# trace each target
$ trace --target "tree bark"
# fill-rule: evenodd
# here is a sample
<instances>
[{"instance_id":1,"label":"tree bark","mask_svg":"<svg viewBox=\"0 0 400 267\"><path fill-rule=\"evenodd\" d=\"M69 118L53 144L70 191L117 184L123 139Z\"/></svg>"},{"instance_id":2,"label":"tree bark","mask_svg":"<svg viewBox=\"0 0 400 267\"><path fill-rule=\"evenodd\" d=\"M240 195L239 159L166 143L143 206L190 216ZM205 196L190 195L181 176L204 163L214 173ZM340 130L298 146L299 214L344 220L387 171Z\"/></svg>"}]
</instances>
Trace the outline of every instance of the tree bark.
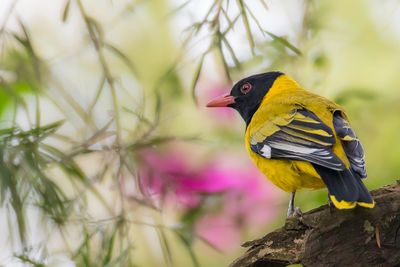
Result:
<instances>
[{"instance_id":1,"label":"tree bark","mask_svg":"<svg viewBox=\"0 0 400 267\"><path fill-rule=\"evenodd\" d=\"M337 210L326 205L320 207L303 214L301 218L292 218L287 220L285 226L272 232L257 240L246 242L241 246L249 248L245 254L233 262L230 267L286 266L292 264L299 263L306 266L400 266L400 185L399 180L397 183L380 188L371 192L377 204L372 210L360 207L350 210Z\"/></svg>"}]
</instances>

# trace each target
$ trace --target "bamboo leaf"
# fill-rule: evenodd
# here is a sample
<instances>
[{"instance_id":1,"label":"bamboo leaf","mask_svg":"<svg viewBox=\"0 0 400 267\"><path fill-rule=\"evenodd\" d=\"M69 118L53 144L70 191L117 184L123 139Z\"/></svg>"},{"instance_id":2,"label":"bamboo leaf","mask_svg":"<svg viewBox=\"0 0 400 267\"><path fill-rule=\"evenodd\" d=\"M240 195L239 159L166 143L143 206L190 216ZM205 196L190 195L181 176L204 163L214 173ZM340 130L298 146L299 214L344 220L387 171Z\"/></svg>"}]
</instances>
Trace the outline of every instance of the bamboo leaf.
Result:
<instances>
[{"instance_id":1,"label":"bamboo leaf","mask_svg":"<svg viewBox=\"0 0 400 267\"><path fill-rule=\"evenodd\" d=\"M224 69L226 77L230 83L232 80L232 79L230 75L230 70L225 58L222 48L222 44L220 39L218 40L218 44L217 46L219 54L221 58L221 60L223 64Z\"/></svg>"},{"instance_id":2,"label":"bamboo leaf","mask_svg":"<svg viewBox=\"0 0 400 267\"><path fill-rule=\"evenodd\" d=\"M243 22L246 32L247 37L249 42L250 48L253 55L255 54L254 50L255 46L255 44L251 30L249 20L246 11L245 5L243 1L244 0L237 0L242 17Z\"/></svg>"},{"instance_id":3,"label":"bamboo leaf","mask_svg":"<svg viewBox=\"0 0 400 267\"><path fill-rule=\"evenodd\" d=\"M221 34L224 38L228 32L232 30L234 26L239 19L241 15L240 12L228 25L228 26Z\"/></svg>"},{"instance_id":4,"label":"bamboo leaf","mask_svg":"<svg viewBox=\"0 0 400 267\"><path fill-rule=\"evenodd\" d=\"M106 253L103 260L102 265L103 266L104 266L110 263L112 258L112 251L113 253L115 239L118 228L118 226L116 226L113 230L113 231L110 238L108 239L106 239Z\"/></svg>"},{"instance_id":5,"label":"bamboo leaf","mask_svg":"<svg viewBox=\"0 0 400 267\"><path fill-rule=\"evenodd\" d=\"M94 19L90 17L86 16L85 19L85 20L87 23L88 28L90 36L91 37L97 51L98 50L104 45L104 31L101 25Z\"/></svg>"},{"instance_id":6,"label":"bamboo leaf","mask_svg":"<svg viewBox=\"0 0 400 267\"><path fill-rule=\"evenodd\" d=\"M177 7L173 9L168 13L167 17L170 17L176 14L187 6L191 1L192 0L188 0L184 2Z\"/></svg>"},{"instance_id":7,"label":"bamboo leaf","mask_svg":"<svg viewBox=\"0 0 400 267\"><path fill-rule=\"evenodd\" d=\"M29 264L29 266L36 267L44 267L46 266L42 263L32 259L29 257L25 255L15 255L16 259L17 257L21 262Z\"/></svg>"},{"instance_id":8,"label":"bamboo leaf","mask_svg":"<svg viewBox=\"0 0 400 267\"><path fill-rule=\"evenodd\" d=\"M90 182L82 170L70 156L65 154L62 151L52 146L41 143L41 148L49 152L54 157L59 159L59 166L64 173L68 174L68 176L74 179L78 179L78 181L87 187L89 191L93 193L96 198L100 201L107 210L111 213L113 209L109 205L106 200L103 196Z\"/></svg>"},{"instance_id":9,"label":"bamboo leaf","mask_svg":"<svg viewBox=\"0 0 400 267\"><path fill-rule=\"evenodd\" d=\"M24 244L25 240L26 227L25 218L23 208L23 202L18 192L17 185L18 181L9 168L8 169L3 160L0 160L0 178L1 178L0 182L2 195L1 196L1 202L3 203L5 199L6 193L7 191L10 192L11 204L16 214L19 233L20 239ZM3 147L0 151L0 158L4 160L4 152Z\"/></svg>"},{"instance_id":10,"label":"bamboo leaf","mask_svg":"<svg viewBox=\"0 0 400 267\"><path fill-rule=\"evenodd\" d=\"M24 34L24 38L25 38L23 43L26 44L23 46L27 49L26 50L32 59L32 68L37 80L40 81L41 77L40 68L41 66L39 58L35 52L33 46L30 36L27 29L20 19L19 22L19 24Z\"/></svg>"},{"instance_id":11,"label":"bamboo leaf","mask_svg":"<svg viewBox=\"0 0 400 267\"><path fill-rule=\"evenodd\" d=\"M196 255L192 247L192 240L191 242L192 233L189 233L180 231L176 231L176 233L179 238L188 252L191 259L192 263L194 267L200 267L200 265Z\"/></svg>"},{"instance_id":12,"label":"bamboo leaf","mask_svg":"<svg viewBox=\"0 0 400 267\"><path fill-rule=\"evenodd\" d=\"M284 38L278 36L268 31L265 30L263 31L275 40L279 42L292 51L298 55L302 55L301 51L296 47L289 42L289 41Z\"/></svg>"},{"instance_id":13,"label":"bamboo leaf","mask_svg":"<svg viewBox=\"0 0 400 267\"><path fill-rule=\"evenodd\" d=\"M166 266L173 266L172 256L171 251L167 238L163 229L159 227L160 228L156 228L156 229L160 244L162 249L166 264Z\"/></svg>"},{"instance_id":14,"label":"bamboo leaf","mask_svg":"<svg viewBox=\"0 0 400 267\"><path fill-rule=\"evenodd\" d=\"M199 62L195 70L194 75L191 86L191 93L193 101L196 103L197 106L198 102L196 95L196 86L200 76L204 60L205 56L205 54L204 53L201 57Z\"/></svg>"},{"instance_id":15,"label":"bamboo leaf","mask_svg":"<svg viewBox=\"0 0 400 267\"><path fill-rule=\"evenodd\" d=\"M88 147L97 143L101 141L102 140L115 135L115 131L106 131L113 122L113 119L112 119L107 123L105 125L95 133L86 141L84 145L87 147Z\"/></svg>"},{"instance_id":16,"label":"bamboo leaf","mask_svg":"<svg viewBox=\"0 0 400 267\"><path fill-rule=\"evenodd\" d=\"M239 70L241 68L241 64L237 57L236 56L236 55L233 49L226 38L226 37L221 34L221 39L223 43L227 49L231 56L237 68L238 66Z\"/></svg>"},{"instance_id":17,"label":"bamboo leaf","mask_svg":"<svg viewBox=\"0 0 400 267\"><path fill-rule=\"evenodd\" d=\"M131 150L136 150L161 144L178 140L193 140L193 138L188 138L186 139L180 138L173 136L164 136L160 137L155 137L145 141L136 142L128 146L128 149Z\"/></svg>"},{"instance_id":18,"label":"bamboo leaf","mask_svg":"<svg viewBox=\"0 0 400 267\"><path fill-rule=\"evenodd\" d=\"M53 146L47 145L42 143L40 147L52 155L54 159L56 159L59 161L61 169L66 173L75 176L73 177L78 177L81 181L85 181L86 177L81 169L69 156L65 154L60 150Z\"/></svg>"},{"instance_id":19,"label":"bamboo leaf","mask_svg":"<svg viewBox=\"0 0 400 267\"><path fill-rule=\"evenodd\" d=\"M127 261L129 254L129 252L134 248L130 246L128 246L128 247L119 253L118 257L117 257L108 263L109 264L104 265L104 267L119 266L133 266L135 265L129 264L124 264L126 260Z\"/></svg>"},{"instance_id":20,"label":"bamboo leaf","mask_svg":"<svg viewBox=\"0 0 400 267\"><path fill-rule=\"evenodd\" d=\"M53 133L59 129L59 127L60 127L64 124L65 120L60 120L40 127L40 132L46 136L47 136ZM26 132L29 134L37 130L35 129Z\"/></svg>"},{"instance_id":21,"label":"bamboo leaf","mask_svg":"<svg viewBox=\"0 0 400 267\"><path fill-rule=\"evenodd\" d=\"M81 256L84 264L84 266L90 267L91 266L90 249L90 241L93 236L94 236L95 232L90 234L89 234L87 230L85 228L85 238L79 250L78 249L79 253L78 255Z\"/></svg>"},{"instance_id":22,"label":"bamboo leaf","mask_svg":"<svg viewBox=\"0 0 400 267\"><path fill-rule=\"evenodd\" d=\"M62 17L62 22L66 22L67 19L69 14L71 0L68 0L65 5L63 10Z\"/></svg>"},{"instance_id":23,"label":"bamboo leaf","mask_svg":"<svg viewBox=\"0 0 400 267\"><path fill-rule=\"evenodd\" d=\"M269 8L266 2L267 1L261 0L260 1L260 2L262 5L266 10L267 11L269 11Z\"/></svg>"},{"instance_id":24,"label":"bamboo leaf","mask_svg":"<svg viewBox=\"0 0 400 267\"><path fill-rule=\"evenodd\" d=\"M221 9L221 11L228 23L228 25L232 25L233 23L231 19L230 19L228 14L227 13L225 9Z\"/></svg>"},{"instance_id":25,"label":"bamboo leaf","mask_svg":"<svg viewBox=\"0 0 400 267\"><path fill-rule=\"evenodd\" d=\"M68 211L67 198L59 187L43 173L41 165L45 165L47 163L43 161L43 158L38 155L35 148L31 149L27 149L27 150L24 156L24 165L26 169L26 172L29 176L30 181L31 185L40 196L38 204L55 222L59 224L63 224L68 216Z\"/></svg>"},{"instance_id":26,"label":"bamboo leaf","mask_svg":"<svg viewBox=\"0 0 400 267\"><path fill-rule=\"evenodd\" d=\"M146 118L144 115L139 112L137 112L124 106L123 105L122 110L127 112L133 115L138 119L140 120L138 121L145 123L147 125L153 125L153 122L150 121L150 119Z\"/></svg>"},{"instance_id":27,"label":"bamboo leaf","mask_svg":"<svg viewBox=\"0 0 400 267\"><path fill-rule=\"evenodd\" d=\"M96 95L93 100L89 107L88 112L89 117L92 113L94 108L98 102L99 99L104 88L106 82L106 78L104 74L102 76L99 84L96 91Z\"/></svg>"},{"instance_id":28,"label":"bamboo leaf","mask_svg":"<svg viewBox=\"0 0 400 267\"><path fill-rule=\"evenodd\" d=\"M121 50L114 46L108 43L105 43L104 46L105 48L110 50L112 52L124 62L135 76L138 73L136 69L136 68L133 63Z\"/></svg>"}]
</instances>

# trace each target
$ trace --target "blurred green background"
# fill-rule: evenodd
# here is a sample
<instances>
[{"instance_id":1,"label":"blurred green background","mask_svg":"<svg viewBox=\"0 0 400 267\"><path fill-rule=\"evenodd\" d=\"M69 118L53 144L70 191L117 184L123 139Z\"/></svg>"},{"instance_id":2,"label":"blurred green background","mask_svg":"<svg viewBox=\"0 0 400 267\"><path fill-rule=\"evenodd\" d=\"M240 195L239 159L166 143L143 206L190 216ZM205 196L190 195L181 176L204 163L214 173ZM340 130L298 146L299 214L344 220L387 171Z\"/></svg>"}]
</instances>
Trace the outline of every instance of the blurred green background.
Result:
<instances>
[{"instance_id":1,"label":"blurred green background","mask_svg":"<svg viewBox=\"0 0 400 267\"><path fill-rule=\"evenodd\" d=\"M280 70L293 77L305 88L329 98L344 106L366 152L368 179L364 180L370 190L393 182L400 172L400 145L397 139L400 126L400 19L399 1L324 1L262 0L258 1L112 0L91 1L81 0L48 0L44 1L6 0L0 7L0 150L1 154L0 173L0 223L1 227L0 266L226 266L243 252L239 245L246 240L259 237L284 223L288 197L260 174L250 161L244 148L244 124L238 114L228 110L207 110L204 105L215 96L229 91L232 83L248 75L273 70ZM297 204L304 212L327 203L327 191L301 191L297 196Z\"/></svg>"}]
</instances>

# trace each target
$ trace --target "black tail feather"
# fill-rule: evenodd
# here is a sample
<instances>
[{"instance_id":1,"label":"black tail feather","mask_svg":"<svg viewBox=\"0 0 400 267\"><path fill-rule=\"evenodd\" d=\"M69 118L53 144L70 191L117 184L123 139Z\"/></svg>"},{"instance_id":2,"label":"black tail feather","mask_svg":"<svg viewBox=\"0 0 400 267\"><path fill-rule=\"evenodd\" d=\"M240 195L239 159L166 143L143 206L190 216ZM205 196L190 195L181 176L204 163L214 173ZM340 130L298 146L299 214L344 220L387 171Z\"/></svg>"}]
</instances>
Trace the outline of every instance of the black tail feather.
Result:
<instances>
[{"instance_id":1,"label":"black tail feather","mask_svg":"<svg viewBox=\"0 0 400 267\"><path fill-rule=\"evenodd\" d=\"M372 197L368 190L362 182L360 177L355 173L350 170L338 171L333 170L314 164L313 163L314 168L321 177L328 189L329 194L333 203L337 208L341 209L352 208L358 205L371 208L375 205Z\"/></svg>"}]
</instances>

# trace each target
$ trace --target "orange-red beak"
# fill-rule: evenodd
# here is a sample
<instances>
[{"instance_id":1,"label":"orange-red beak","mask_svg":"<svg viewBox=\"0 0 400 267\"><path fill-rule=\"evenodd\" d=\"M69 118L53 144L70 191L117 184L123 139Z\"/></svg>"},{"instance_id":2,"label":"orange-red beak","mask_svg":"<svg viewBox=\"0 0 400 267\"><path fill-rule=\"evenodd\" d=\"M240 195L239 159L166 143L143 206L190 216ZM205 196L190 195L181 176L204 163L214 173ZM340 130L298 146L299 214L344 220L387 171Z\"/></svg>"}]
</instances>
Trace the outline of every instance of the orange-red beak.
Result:
<instances>
[{"instance_id":1,"label":"orange-red beak","mask_svg":"<svg viewBox=\"0 0 400 267\"><path fill-rule=\"evenodd\" d=\"M228 94L226 94L218 97L210 101L206 106L209 107L226 107L231 104L235 103L235 97L232 96Z\"/></svg>"}]
</instances>

